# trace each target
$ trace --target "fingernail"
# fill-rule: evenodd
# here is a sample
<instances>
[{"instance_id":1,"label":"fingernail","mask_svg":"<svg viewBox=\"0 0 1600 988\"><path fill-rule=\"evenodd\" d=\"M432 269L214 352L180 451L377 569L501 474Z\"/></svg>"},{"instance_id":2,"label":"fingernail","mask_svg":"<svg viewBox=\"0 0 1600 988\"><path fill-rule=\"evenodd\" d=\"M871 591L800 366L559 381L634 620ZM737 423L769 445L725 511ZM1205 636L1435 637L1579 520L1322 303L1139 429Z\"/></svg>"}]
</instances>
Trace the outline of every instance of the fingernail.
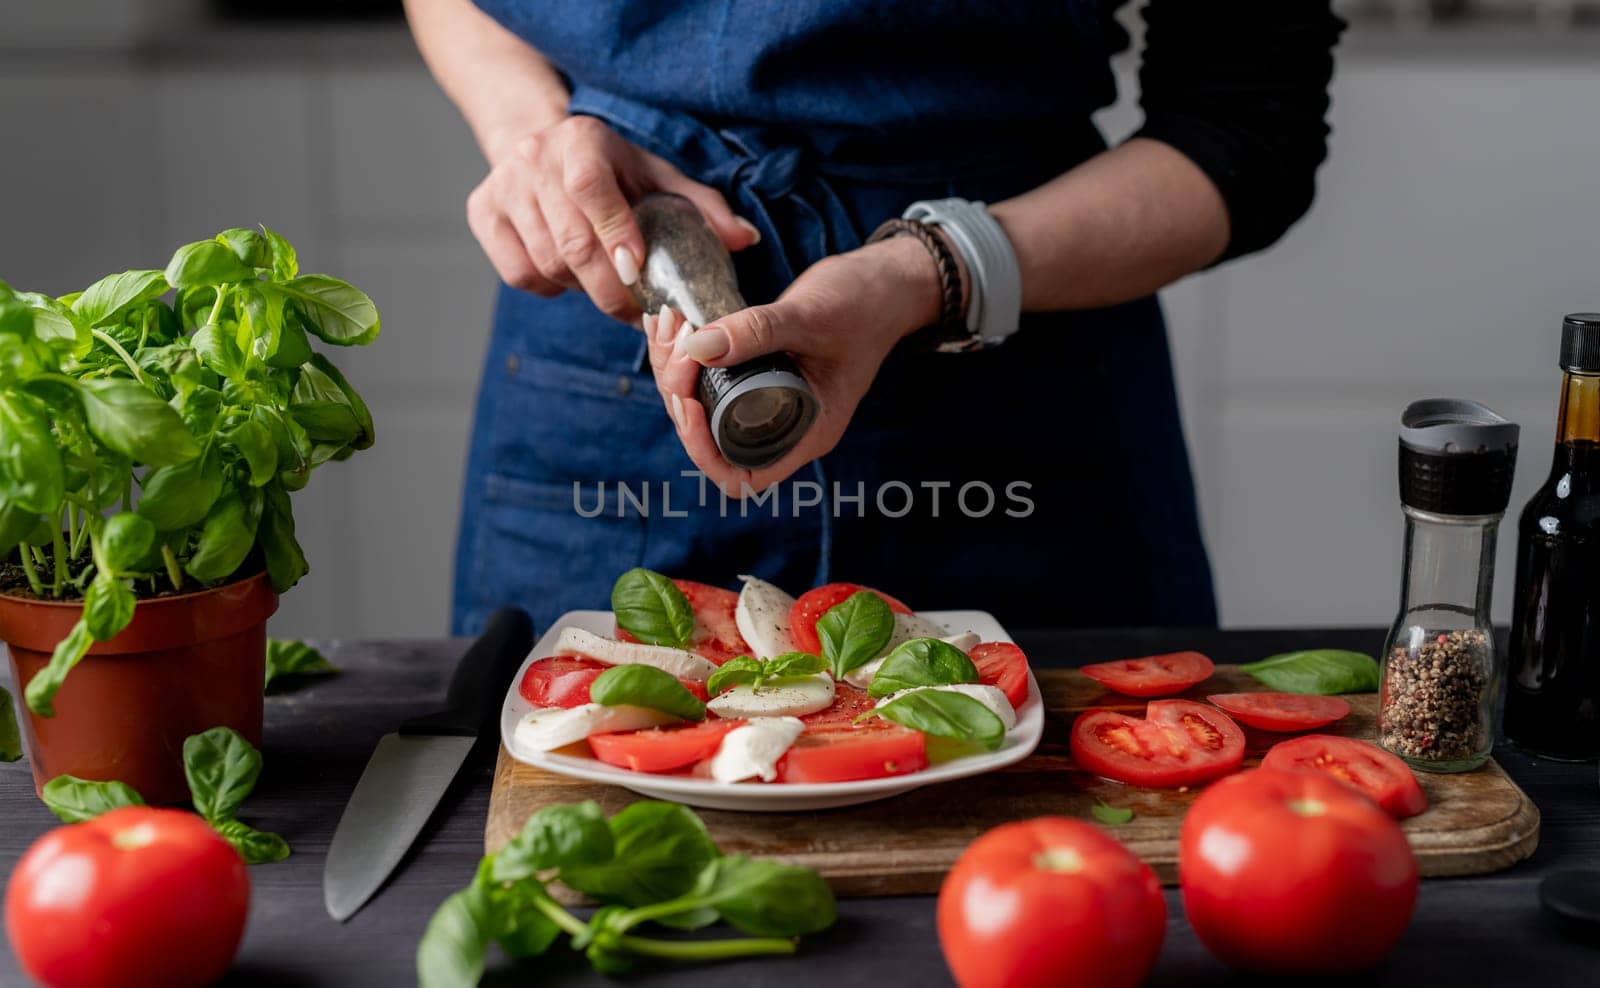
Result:
<instances>
[{"instance_id":1,"label":"fingernail","mask_svg":"<svg viewBox=\"0 0 1600 988\"><path fill-rule=\"evenodd\" d=\"M684 344L684 351L688 357L698 362L717 359L729 352L730 340L726 331L719 327L712 327L690 335Z\"/></svg>"},{"instance_id":2,"label":"fingernail","mask_svg":"<svg viewBox=\"0 0 1600 988\"><path fill-rule=\"evenodd\" d=\"M648 312L644 312L641 317L641 328L648 339L653 339L655 331L655 316Z\"/></svg>"},{"instance_id":3,"label":"fingernail","mask_svg":"<svg viewBox=\"0 0 1600 988\"><path fill-rule=\"evenodd\" d=\"M667 345L672 342L675 329L675 313L670 307L662 306L656 314L656 328L654 337L656 344Z\"/></svg>"},{"instance_id":4,"label":"fingernail","mask_svg":"<svg viewBox=\"0 0 1600 988\"><path fill-rule=\"evenodd\" d=\"M762 238L760 230L753 224L742 217L735 216L735 221L739 226L747 231L751 234L751 245L759 244Z\"/></svg>"},{"instance_id":5,"label":"fingernail","mask_svg":"<svg viewBox=\"0 0 1600 988\"><path fill-rule=\"evenodd\" d=\"M633 286L639 279L639 270L638 263L626 246L619 245L614 251L613 260L616 271L622 283L626 286Z\"/></svg>"},{"instance_id":6,"label":"fingernail","mask_svg":"<svg viewBox=\"0 0 1600 988\"><path fill-rule=\"evenodd\" d=\"M673 418L678 431L682 432L685 428L685 420L683 404L679 396L675 393L670 393L670 401Z\"/></svg>"}]
</instances>

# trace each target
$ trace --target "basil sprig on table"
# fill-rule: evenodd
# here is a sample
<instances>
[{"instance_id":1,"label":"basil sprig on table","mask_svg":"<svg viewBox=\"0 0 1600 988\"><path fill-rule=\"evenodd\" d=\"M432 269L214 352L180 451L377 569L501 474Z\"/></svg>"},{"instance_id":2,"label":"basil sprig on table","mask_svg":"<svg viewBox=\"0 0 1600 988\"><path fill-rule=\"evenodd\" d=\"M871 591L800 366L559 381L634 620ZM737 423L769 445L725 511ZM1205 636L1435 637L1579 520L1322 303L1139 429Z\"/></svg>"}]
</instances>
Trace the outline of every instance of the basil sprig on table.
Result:
<instances>
[{"instance_id":1,"label":"basil sprig on table","mask_svg":"<svg viewBox=\"0 0 1600 988\"><path fill-rule=\"evenodd\" d=\"M1269 687L1280 692L1325 695L1376 691L1380 684L1379 666L1372 657L1359 652L1331 649L1319 649L1281 653L1257 662L1243 665L1241 669Z\"/></svg>"},{"instance_id":2,"label":"basil sprig on table","mask_svg":"<svg viewBox=\"0 0 1600 988\"><path fill-rule=\"evenodd\" d=\"M815 675L828 669L827 663L819 656L803 652L787 652L764 661L748 656L739 656L723 664L707 681L707 692L714 697L735 686L749 686L754 689Z\"/></svg>"},{"instance_id":3,"label":"basil sprig on table","mask_svg":"<svg viewBox=\"0 0 1600 988\"><path fill-rule=\"evenodd\" d=\"M681 648L692 640L695 624L694 612L683 592L666 576L637 566L623 573L613 585L611 603L617 624L642 642L657 645Z\"/></svg>"},{"instance_id":4,"label":"basil sprig on table","mask_svg":"<svg viewBox=\"0 0 1600 988\"><path fill-rule=\"evenodd\" d=\"M981 701L957 692L919 689L893 698L862 717L875 715L929 735L976 745L988 750L998 749L1006 734L1004 722Z\"/></svg>"},{"instance_id":5,"label":"basil sprig on table","mask_svg":"<svg viewBox=\"0 0 1600 988\"><path fill-rule=\"evenodd\" d=\"M497 853L483 857L471 885L447 898L432 917L417 951L417 971L421 988L453 988L476 985L482 976L489 944L494 943L518 960L543 954L563 935L603 974L628 972L637 957L690 961L795 953L797 937L827 929L836 919L836 904L827 885L814 871L764 860L721 855L699 818L684 806L643 800L606 819L595 802L549 806L532 815L518 836ZM636 935L633 931L646 922L679 929L698 929L721 920L751 936L716 940L668 940ZM546 882L556 881L606 902L586 923L551 899Z\"/></svg>"},{"instance_id":6,"label":"basil sprig on table","mask_svg":"<svg viewBox=\"0 0 1600 988\"><path fill-rule=\"evenodd\" d=\"M953 645L934 638L918 638L904 642L891 651L872 679L867 691L869 696L880 697L915 687L980 682L978 671L967 655Z\"/></svg>"},{"instance_id":7,"label":"basil sprig on table","mask_svg":"<svg viewBox=\"0 0 1600 988\"><path fill-rule=\"evenodd\" d=\"M1116 807L1101 801L1096 801L1091 807L1091 813L1097 821L1112 826L1124 824L1132 820L1135 814L1133 809L1129 807Z\"/></svg>"},{"instance_id":8,"label":"basil sprig on table","mask_svg":"<svg viewBox=\"0 0 1600 988\"><path fill-rule=\"evenodd\" d=\"M278 835L259 831L235 819L235 814L256 783L262 766L261 754L232 728L219 727L186 738L183 748L185 774L195 809L250 865L281 860L291 854L287 843ZM90 781L63 774L51 780L40 790L44 803L59 818L68 823L81 822L122 807L144 805L144 800L133 788L119 781Z\"/></svg>"},{"instance_id":9,"label":"basil sprig on table","mask_svg":"<svg viewBox=\"0 0 1600 988\"><path fill-rule=\"evenodd\" d=\"M0 762L13 762L21 759L22 751L19 730L11 695L5 688L0 687Z\"/></svg>"},{"instance_id":10,"label":"basil sprig on table","mask_svg":"<svg viewBox=\"0 0 1600 988\"><path fill-rule=\"evenodd\" d=\"M316 676L337 674L341 671L320 652L303 641L271 639L267 641L265 685L270 688L276 679L286 676Z\"/></svg>"},{"instance_id":11,"label":"basil sprig on table","mask_svg":"<svg viewBox=\"0 0 1600 988\"><path fill-rule=\"evenodd\" d=\"M634 664L611 667L600 673L590 685L590 701L607 706L631 705L659 711L687 720L697 721L705 719L705 704L672 675L656 667Z\"/></svg>"},{"instance_id":12,"label":"basil sprig on table","mask_svg":"<svg viewBox=\"0 0 1600 988\"><path fill-rule=\"evenodd\" d=\"M817 621L816 630L821 643L822 655L836 679L841 679L849 672L872 660L888 645L894 631L894 616L887 603L874 592L863 590L855 593L839 604L831 608Z\"/></svg>"}]
</instances>

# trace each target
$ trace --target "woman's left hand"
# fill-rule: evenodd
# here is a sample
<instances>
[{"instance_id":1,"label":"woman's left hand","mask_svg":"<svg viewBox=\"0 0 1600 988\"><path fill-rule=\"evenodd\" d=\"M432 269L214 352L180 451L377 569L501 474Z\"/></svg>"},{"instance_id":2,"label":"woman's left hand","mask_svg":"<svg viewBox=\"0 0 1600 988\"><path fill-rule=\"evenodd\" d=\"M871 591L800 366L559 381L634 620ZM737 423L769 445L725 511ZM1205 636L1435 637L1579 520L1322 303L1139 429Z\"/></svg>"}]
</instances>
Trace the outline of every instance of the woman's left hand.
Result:
<instances>
[{"instance_id":1,"label":"woman's left hand","mask_svg":"<svg viewBox=\"0 0 1600 988\"><path fill-rule=\"evenodd\" d=\"M742 497L764 490L835 447L890 350L903 336L938 319L941 288L933 259L915 239L898 237L823 259L802 273L775 303L743 309L698 328L684 326L681 316L664 309L655 319L646 318L651 360L659 390L691 461L730 497ZM754 471L733 466L722 457L709 430L708 411L696 397L701 367L729 367L777 350L790 353L819 401L818 417L798 446L774 464Z\"/></svg>"}]
</instances>

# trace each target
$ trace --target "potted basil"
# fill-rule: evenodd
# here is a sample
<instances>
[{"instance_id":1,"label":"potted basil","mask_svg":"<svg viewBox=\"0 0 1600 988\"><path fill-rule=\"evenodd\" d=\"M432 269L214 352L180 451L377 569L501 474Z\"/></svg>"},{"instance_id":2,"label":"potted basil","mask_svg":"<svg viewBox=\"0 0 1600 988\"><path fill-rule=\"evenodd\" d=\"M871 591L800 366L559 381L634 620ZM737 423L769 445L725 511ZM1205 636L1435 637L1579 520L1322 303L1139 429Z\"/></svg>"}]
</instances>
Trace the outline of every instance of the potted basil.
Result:
<instances>
[{"instance_id":1,"label":"potted basil","mask_svg":"<svg viewBox=\"0 0 1600 988\"><path fill-rule=\"evenodd\" d=\"M339 346L366 345L380 332L378 312L366 294L330 276L300 274L294 248L278 234L237 228L179 249L164 270L135 270L105 277L79 293L53 298L0 285L0 627L26 707L21 728L37 785L61 774L127 783L153 804L187 800L181 752L184 738L219 726L232 727L257 746L261 741L266 619L309 567L296 538L290 498L320 465L368 447L374 440L373 420L358 394L311 341Z\"/></svg>"}]
</instances>

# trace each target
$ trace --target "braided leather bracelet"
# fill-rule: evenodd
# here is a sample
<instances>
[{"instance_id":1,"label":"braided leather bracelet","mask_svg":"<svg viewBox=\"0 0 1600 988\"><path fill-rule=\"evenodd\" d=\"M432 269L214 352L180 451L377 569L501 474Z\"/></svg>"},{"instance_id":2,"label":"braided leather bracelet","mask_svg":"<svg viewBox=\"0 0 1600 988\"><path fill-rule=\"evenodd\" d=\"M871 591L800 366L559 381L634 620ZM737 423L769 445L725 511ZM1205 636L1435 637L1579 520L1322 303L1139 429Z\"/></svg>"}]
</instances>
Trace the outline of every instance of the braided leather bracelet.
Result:
<instances>
[{"instance_id":1,"label":"braided leather bracelet","mask_svg":"<svg viewBox=\"0 0 1600 988\"><path fill-rule=\"evenodd\" d=\"M937 322L909 334L905 339L912 346L944 352L956 352L968 349L976 342L967 327L962 315L962 289L960 268L953 253L943 240L929 225L919 221L896 218L882 223L865 242L871 244L899 236L910 236L918 240L934 259L939 274L941 299L940 314Z\"/></svg>"}]
</instances>

